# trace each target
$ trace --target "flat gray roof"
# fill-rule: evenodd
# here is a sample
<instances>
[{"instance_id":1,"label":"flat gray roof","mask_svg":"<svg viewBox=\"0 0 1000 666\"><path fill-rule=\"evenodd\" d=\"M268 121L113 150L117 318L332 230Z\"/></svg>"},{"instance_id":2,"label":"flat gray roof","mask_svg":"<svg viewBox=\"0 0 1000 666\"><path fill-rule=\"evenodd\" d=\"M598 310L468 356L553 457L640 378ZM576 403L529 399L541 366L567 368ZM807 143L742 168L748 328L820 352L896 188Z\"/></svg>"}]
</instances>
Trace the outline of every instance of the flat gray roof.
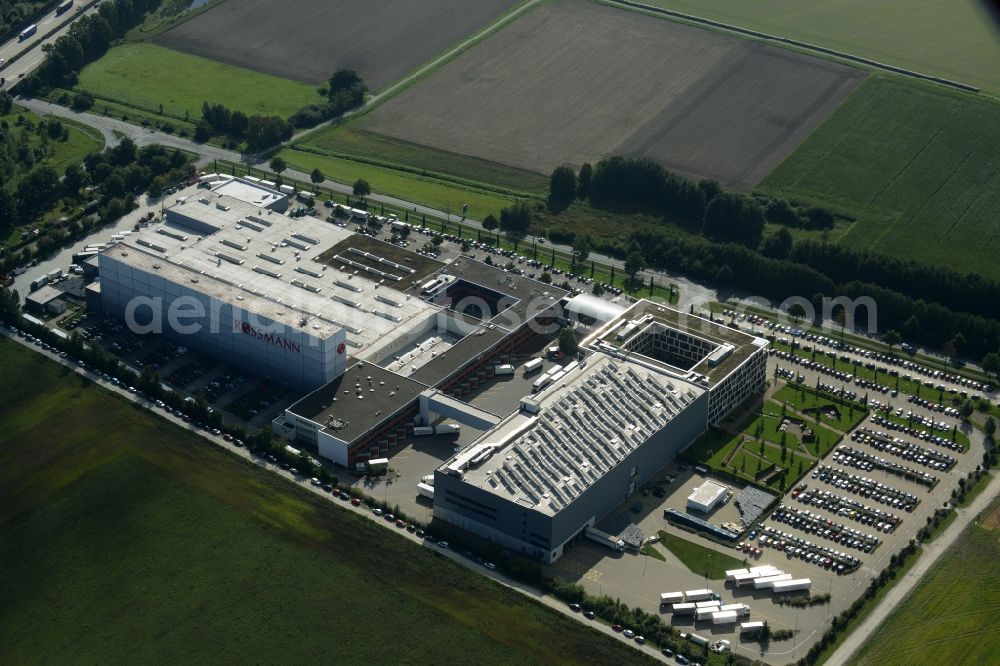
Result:
<instances>
[{"instance_id":1,"label":"flat gray roof","mask_svg":"<svg viewBox=\"0 0 1000 666\"><path fill-rule=\"evenodd\" d=\"M307 395L289 407L288 411L318 424L335 437L350 443L413 402L427 386L370 363L361 362L350 367L344 374Z\"/></svg>"},{"instance_id":2,"label":"flat gray roof","mask_svg":"<svg viewBox=\"0 0 1000 666\"><path fill-rule=\"evenodd\" d=\"M675 380L638 365L597 353L591 356L587 366L570 371L562 380L533 397L538 404L538 412L533 414L523 410L511 416L439 467L442 473L460 473L465 482L534 510L553 515L566 506L703 394L704 390L686 382Z\"/></svg>"},{"instance_id":3,"label":"flat gray roof","mask_svg":"<svg viewBox=\"0 0 1000 666\"><path fill-rule=\"evenodd\" d=\"M250 204L261 207L271 207L289 197L285 194L257 183L239 178L233 178L211 188L212 192L229 197Z\"/></svg>"},{"instance_id":4,"label":"flat gray roof","mask_svg":"<svg viewBox=\"0 0 1000 666\"><path fill-rule=\"evenodd\" d=\"M377 353L387 338L421 328L442 309L414 295L398 291L349 266L346 271L320 261L320 255L333 245L359 237L354 232L311 217L293 218L213 193L192 196L168 209L165 221L131 234L105 253L125 263L204 292L227 303L297 328L304 316L311 335L323 339L345 327L352 357L367 359L369 353Z\"/></svg>"},{"instance_id":5,"label":"flat gray roof","mask_svg":"<svg viewBox=\"0 0 1000 666\"><path fill-rule=\"evenodd\" d=\"M441 272L500 293L518 300L511 307L492 317L490 321L511 331L518 326L510 325L510 320L521 323L544 307L558 302L570 292L522 275L519 275L462 255L440 271Z\"/></svg>"}]
</instances>

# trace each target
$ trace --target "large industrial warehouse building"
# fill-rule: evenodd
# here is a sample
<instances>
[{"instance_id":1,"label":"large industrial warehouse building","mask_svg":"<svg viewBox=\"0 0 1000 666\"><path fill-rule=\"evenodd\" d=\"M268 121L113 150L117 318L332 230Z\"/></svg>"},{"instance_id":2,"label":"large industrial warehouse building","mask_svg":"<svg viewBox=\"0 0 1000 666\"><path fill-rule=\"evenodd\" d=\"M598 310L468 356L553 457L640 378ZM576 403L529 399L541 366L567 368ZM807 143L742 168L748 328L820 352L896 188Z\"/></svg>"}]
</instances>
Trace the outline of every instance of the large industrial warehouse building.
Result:
<instances>
[{"instance_id":1,"label":"large industrial warehouse building","mask_svg":"<svg viewBox=\"0 0 1000 666\"><path fill-rule=\"evenodd\" d=\"M601 326L583 342L584 357L554 383L522 401L521 409L435 470L434 516L546 563L561 557L565 547L624 502L633 492L713 424L725 418L734 408L764 388L767 341L648 301L640 301Z\"/></svg>"},{"instance_id":2,"label":"large industrial warehouse building","mask_svg":"<svg viewBox=\"0 0 1000 666\"><path fill-rule=\"evenodd\" d=\"M446 264L312 217L296 219L280 214L287 197L259 183L231 178L206 193L180 200L166 211L163 221L130 236L98 255L100 282L87 292L108 313L232 365L265 376L304 394L274 422L277 433L315 448L319 455L353 471L390 454L410 438L414 428L447 417L484 433L435 470L434 516L539 560L552 562L587 528L599 522L702 433L764 387L767 341L645 300L622 307L584 295L569 299L566 291L464 256ZM536 391L498 414L463 399L491 381L498 365L525 361L525 349L538 350L577 313L590 324L579 356L553 368Z\"/></svg>"}]
</instances>

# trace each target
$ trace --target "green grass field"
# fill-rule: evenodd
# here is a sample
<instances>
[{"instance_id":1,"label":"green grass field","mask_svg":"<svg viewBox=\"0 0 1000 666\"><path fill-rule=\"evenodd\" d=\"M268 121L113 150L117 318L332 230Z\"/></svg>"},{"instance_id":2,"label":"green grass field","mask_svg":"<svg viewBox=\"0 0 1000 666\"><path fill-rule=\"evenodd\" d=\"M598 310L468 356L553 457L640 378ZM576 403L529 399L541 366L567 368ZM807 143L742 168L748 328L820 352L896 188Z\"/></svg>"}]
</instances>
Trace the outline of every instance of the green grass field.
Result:
<instances>
[{"instance_id":1,"label":"green grass field","mask_svg":"<svg viewBox=\"0 0 1000 666\"><path fill-rule=\"evenodd\" d=\"M677 537L664 531L660 531L659 535L661 544L684 564L691 571L713 580L725 580L725 571L745 567L744 561L735 558L725 553Z\"/></svg>"},{"instance_id":2,"label":"green grass field","mask_svg":"<svg viewBox=\"0 0 1000 666\"><path fill-rule=\"evenodd\" d=\"M796 0L644 0L645 4L655 5L744 28L805 42L905 68L977 86L995 93L1000 91L1000 42L997 31L978 0L956 0L949 2L930 0L870 0L866 2L837 0L814 0L808 3Z\"/></svg>"},{"instance_id":3,"label":"green grass field","mask_svg":"<svg viewBox=\"0 0 1000 666\"><path fill-rule=\"evenodd\" d=\"M489 161L439 150L364 130L364 115L342 125L325 127L305 137L301 142L301 146L310 150L335 156L361 157L386 167L394 167L440 175L448 178L487 184L494 187L531 195L542 195L547 192L549 180L546 176Z\"/></svg>"},{"instance_id":4,"label":"green grass field","mask_svg":"<svg viewBox=\"0 0 1000 666\"><path fill-rule=\"evenodd\" d=\"M76 89L89 91L97 98L114 102L159 113L159 106L164 107L161 115L183 119L186 113L191 120L200 119L202 102L220 103L231 109L243 111L249 115L278 115L285 118L304 105L321 101L316 89L312 86L182 53L148 43L134 43L117 46L82 71Z\"/></svg>"},{"instance_id":5,"label":"green grass field","mask_svg":"<svg viewBox=\"0 0 1000 666\"><path fill-rule=\"evenodd\" d=\"M360 178L368 181L375 193L388 194L416 203L427 205L443 211L450 209L453 214L462 215L462 204L469 203L468 216L479 220L491 213L498 217L502 208L509 206L515 201L513 197L420 175L368 164L361 162L286 148L279 153L289 166L308 173L318 167L327 178L349 184Z\"/></svg>"},{"instance_id":6,"label":"green grass field","mask_svg":"<svg viewBox=\"0 0 1000 666\"><path fill-rule=\"evenodd\" d=\"M941 265L994 278L1000 277L1000 264L995 259L1000 236L995 214L1000 204L1000 103L897 77L874 76L865 81L800 147L759 185L759 192L827 206L857 220L839 236L837 243L853 249L870 251Z\"/></svg>"},{"instance_id":7,"label":"green grass field","mask_svg":"<svg viewBox=\"0 0 1000 666\"><path fill-rule=\"evenodd\" d=\"M106 662L292 663L316 659L344 663L463 663L472 654L485 663L634 663L644 661L640 653L504 588L345 510L336 507L87 382L79 376L1 337L0 360L5 380L0 387L0 551L0 662L14 663L79 661Z\"/></svg>"},{"instance_id":8,"label":"green grass field","mask_svg":"<svg viewBox=\"0 0 1000 666\"><path fill-rule=\"evenodd\" d=\"M1000 664L1000 616L996 611L1000 601L1000 570L995 566L1000 549L1000 503L995 502L980 517L976 524L970 525L949 550L939 560L902 604L896 608L856 655L854 663L861 665L918 664Z\"/></svg>"}]
</instances>

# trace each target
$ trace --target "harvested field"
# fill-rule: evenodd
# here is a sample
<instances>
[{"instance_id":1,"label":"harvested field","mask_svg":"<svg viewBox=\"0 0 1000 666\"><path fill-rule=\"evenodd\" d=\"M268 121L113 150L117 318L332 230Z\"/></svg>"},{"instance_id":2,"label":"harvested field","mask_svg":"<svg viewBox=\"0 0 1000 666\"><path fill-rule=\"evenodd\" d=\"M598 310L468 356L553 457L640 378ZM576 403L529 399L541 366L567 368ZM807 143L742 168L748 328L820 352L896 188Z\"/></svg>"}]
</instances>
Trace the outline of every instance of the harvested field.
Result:
<instances>
[{"instance_id":1,"label":"harvested field","mask_svg":"<svg viewBox=\"0 0 1000 666\"><path fill-rule=\"evenodd\" d=\"M167 32L157 40L160 44L185 52L274 75L309 83L321 83L340 67L356 70L374 92L389 85L448 47L487 25L515 4L516 0L385 0L376 4L365 0L228 0Z\"/></svg>"},{"instance_id":2,"label":"harvested field","mask_svg":"<svg viewBox=\"0 0 1000 666\"><path fill-rule=\"evenodd\" d=\"M846 2L842 0L767 0L642 0L643 3L782 37L793 39L977 86L995 93L1000 91L1000 41L982 0L955 0L951 2L900 0L868 0L864 2Z\"/></svg>"},{"instance_id":3,"label":"harvested field","mask_svg":"<svg viewBox=\"0 0 1000 666\"><path fill-rule=\"evenodd\" d=\"M652 158L676 172L693 177L712 177L729 188L750 189L784 158L865 76L861 71L787 51L603 5L556 0L527 13L365 117L362 128L399 139L543 173L563 163L576 165L612 154L629 154Z\"/></svg>"}]
</instances>

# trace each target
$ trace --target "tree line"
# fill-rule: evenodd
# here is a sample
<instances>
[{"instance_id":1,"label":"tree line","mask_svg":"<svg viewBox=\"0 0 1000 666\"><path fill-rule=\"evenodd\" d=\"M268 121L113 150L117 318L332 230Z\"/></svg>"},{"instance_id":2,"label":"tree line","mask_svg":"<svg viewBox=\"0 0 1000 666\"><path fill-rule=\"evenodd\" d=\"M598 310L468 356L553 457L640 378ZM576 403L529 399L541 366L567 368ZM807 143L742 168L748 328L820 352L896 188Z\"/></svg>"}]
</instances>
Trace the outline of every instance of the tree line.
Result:
<instances>
[{"instance_id":1,"label":"tree line","mask_svg":"<svg viewBox=\"0 0 1000 666\"><path fill-rule=\"evenodd\" d=\"M677 233L667 225L633 233L625 247L604 245L601 249L624 257L640 251L649 264L780 300L793 295L872 296L878 304L878 327L895 328L917 342L979 358L1000 348L1000 316L995 305L1000 302L1000 282L981 276L869 252L860 252L813 240L794 242L786 226L822 228L833 224L833 215L823 208L796 208L784 200L725 192L714 181L691 182L646 159L612 157L574 172L568 166L555 169L550 180L550 200L587 199L597 208L640 205L663 220L697 232L703 239ZM785 225L764 237L765 220Z\"/></svg>"},{"instance_id":2,"label":"tree line","mask_svg":"<svg viewBox=\"0 0 1000 666\"><path fill-rule=\"evenodd\" d=\"M28 261L34 256L43 255L64 245L66 241L81 237L98 226L114 221L135 208L135 196L148 189L158 190L193 176L196 170L184 152L155 145L139 148L127 137L113 148L86 156L82 165L71 164L60 174L53 168L45 165L35 168L21 179L13 192L0 187L0 219L10 220L11 226L27 223L38 218L43 211L60 204L64 210L78 210L77 217L64 227L58 226L43 227L34 252L27 249L6 255L0 263L0 275ZM82 215L84 209L96 215L96 219Z\"/></svg>"}]
</instances>

